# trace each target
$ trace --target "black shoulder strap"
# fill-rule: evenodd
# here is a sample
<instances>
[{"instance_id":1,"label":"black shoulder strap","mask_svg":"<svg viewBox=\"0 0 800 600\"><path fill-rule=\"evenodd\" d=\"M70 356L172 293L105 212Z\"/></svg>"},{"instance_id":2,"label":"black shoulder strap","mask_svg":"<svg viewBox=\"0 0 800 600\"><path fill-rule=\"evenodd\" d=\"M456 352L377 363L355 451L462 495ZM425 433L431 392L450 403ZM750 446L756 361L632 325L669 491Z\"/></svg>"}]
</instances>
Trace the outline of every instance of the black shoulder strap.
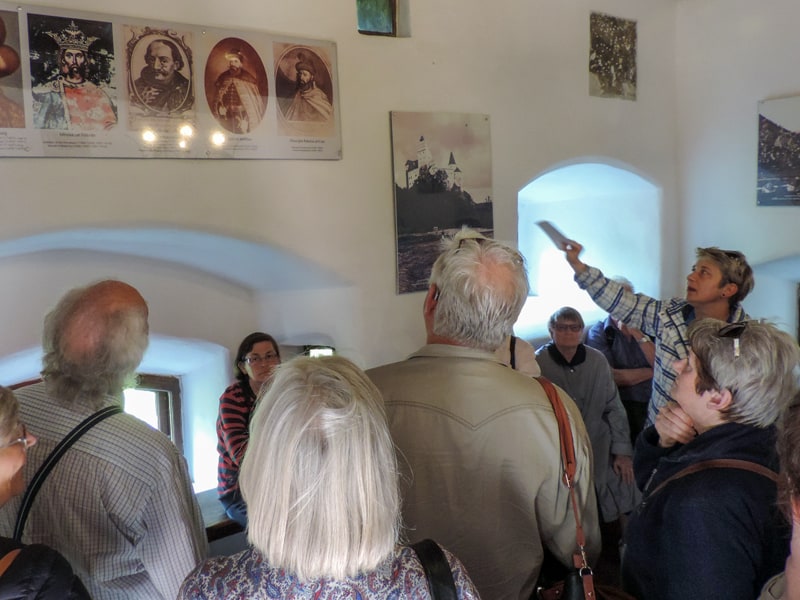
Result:
<instances>
[{"instance_id":1,"label":"black shoulder strap","mask_svg":"<svg viewBox=\"0 0 800 600\"><path fill-rule=\"evenodd\" d=\"M606 342L609 347L613 346L615 340L616 334L616 329L611 327L605 328L604 326L604 330Z\"/></svg>"},{"instance_id":2,"label":"black shoulder strap","mask_svg":"<svg viewBox=\"0 0 800 600\"><path fill-rule=\"evenodd\" d=\"M516 347L516 336L511 335L509 344L510 356L510 365L513 370L516 370L515 345Z\"/></svg>"},{"instance_id":3,"label":"black shoulder strap","mask_svg":"<svg viewBox=\"0 0 800 600\"><path fill-rule=\"evenodd\" d=\"M450 567L444 554L436 542L430 539L425 539L410 546L416 553L425 572L433 600L457 600L458 596Z\"/></svg>"},{"instance_id":4,"label":"black shoulder strap","mask_svg":"<svg viewBox=\"0 0 800 600\"><path fill-rule=\"evenodd\" d=\"M735 459L711 459L696 463L685 468L675 474L664 481L647 494L647 498L651 497L673 481L703 470L711 468L732 468L749 471L763 476L777 483L778 479L778 474L774 471L760 464L745 460Z\"/></svg>"},{"instance_id":5,"label":"black shoulder strap","mask_svg":"<svg viewBox=\"0 0 800 600\"><path fill-rule=\"evenodd\" d=\"M17 541L21 541L22 535L32 504L44 481L60 459L73 444L84 434L95 425L101 421L113 415L123 412L122 406L114 405L102 409L88 417L67 434L48 456L34 475L26 490L18 513L13 537Z\"/></svg>"}]
</instances>

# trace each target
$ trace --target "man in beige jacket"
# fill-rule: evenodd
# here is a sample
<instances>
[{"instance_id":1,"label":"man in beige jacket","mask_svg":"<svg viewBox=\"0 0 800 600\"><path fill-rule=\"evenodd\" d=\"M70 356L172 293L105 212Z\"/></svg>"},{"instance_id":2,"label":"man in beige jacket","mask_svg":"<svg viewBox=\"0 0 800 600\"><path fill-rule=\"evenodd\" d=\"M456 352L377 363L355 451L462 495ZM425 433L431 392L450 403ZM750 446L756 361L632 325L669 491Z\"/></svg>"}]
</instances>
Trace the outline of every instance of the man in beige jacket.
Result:
<instances>
[{"instance_id":1,"label":"man in beige jacket","mask_svg":"<svg viewBox=\"0 0 800 600\"><path fill-rule=\"evenodd\" d=\"M529 599L538 577L545 545L566 565L575 550L575 525L567 487L563 484L556 418L539 382L502 364L492 353L503 343L529 294L524 259L514 250L467 230L455 236L434 264L423 308L428 343L406 360L367 371L384 396L391 431L397 445L402 469L403 515L410 542L432 537L462 560L482 597L496 600ZM580 413L570 398L560 391L572 424L578 464L575 480L590 561L599 554L600 538L592 472L591 447Z\"/></svg>"}]
</instances>

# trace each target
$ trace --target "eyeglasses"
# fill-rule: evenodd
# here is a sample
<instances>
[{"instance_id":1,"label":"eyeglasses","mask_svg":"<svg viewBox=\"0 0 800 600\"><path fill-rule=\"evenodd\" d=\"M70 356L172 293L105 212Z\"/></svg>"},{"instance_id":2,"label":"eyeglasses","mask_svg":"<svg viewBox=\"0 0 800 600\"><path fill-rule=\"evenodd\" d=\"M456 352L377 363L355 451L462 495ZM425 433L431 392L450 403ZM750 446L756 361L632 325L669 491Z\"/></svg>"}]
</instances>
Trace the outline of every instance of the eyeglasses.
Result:
<instances>
[{"instance_id":1,"label":"eyeglasses","mask_svg":"<svg viewBox=\"0 0 800 600\"><path fill-rule=\"evenodd\" d=\"M262 355L255 354L244 357L244 362L251 365L275 360L279 356L275 353L271 352L262 356Z\"/></svg>"},{"instance_id":2,"label":"eyeglasses","mask_svg":"<svg viewBox=\"0 0 800 600\"><path fill-rule=\"evenodd\" d=\"M21 437L14 439L2 446L2 448L7 448L17 444L21 444L26 452L29 446L29 442L28 433L25 425L21 423Z\"/></svg>"},{"instance_id":3,"label":"eyeglasses","mask_svg":"<svg viewBox=\"0 0 800 600\"><path fill-rule=\"evenodd\" d=\"M557 323L554 327L555 330L561 332L568 332L566 331L575 332L579 332L583 330L583 325L577 324L565 324Z\"/></svg>"},{"instance_id":4,"label":"eyeglasses","mask_svg":"<svg viewBox=\"0 0 800 600\"><path fill-rule=\"evenodd\" d=\"M716 335L721 338L729 338L733 340L734 350L734 358L738 358L740 355L740 338L742 334L747 327L748 323L746 322L739 322L731 323L719 329Z\"/></svg>"}]
</instances>

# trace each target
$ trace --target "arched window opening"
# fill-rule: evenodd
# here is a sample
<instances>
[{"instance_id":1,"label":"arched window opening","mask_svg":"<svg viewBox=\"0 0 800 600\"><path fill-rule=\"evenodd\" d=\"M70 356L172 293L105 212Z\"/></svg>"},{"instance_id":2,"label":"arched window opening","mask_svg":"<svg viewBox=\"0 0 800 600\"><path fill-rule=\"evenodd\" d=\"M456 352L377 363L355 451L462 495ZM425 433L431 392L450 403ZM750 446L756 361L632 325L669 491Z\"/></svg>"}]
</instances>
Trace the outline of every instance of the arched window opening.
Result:
<instances>
[{"instance_id":1,"label":"arched window opening","mask_svg":"<svg viewBox=\"0 0 800 600\"><path fill-rule=\"evenodd\" d=\"M527 260L531 294L515 327L515 333L524 338L539 341L548 338L547 321L550 315L561 306L569 305L580 311L587 325L606 316L574 282L573 273L562 254L535 223L542 220L550 221L568 237L584 245L582 258L586 263L599 268L609 277L624 276L632 281L637 290L659 298L660 289L661 237L660 214L661 189L629 168L595 161L576 162L555 168L538 176L518 193L518 247Z\"/></svg>"}]
</instances>

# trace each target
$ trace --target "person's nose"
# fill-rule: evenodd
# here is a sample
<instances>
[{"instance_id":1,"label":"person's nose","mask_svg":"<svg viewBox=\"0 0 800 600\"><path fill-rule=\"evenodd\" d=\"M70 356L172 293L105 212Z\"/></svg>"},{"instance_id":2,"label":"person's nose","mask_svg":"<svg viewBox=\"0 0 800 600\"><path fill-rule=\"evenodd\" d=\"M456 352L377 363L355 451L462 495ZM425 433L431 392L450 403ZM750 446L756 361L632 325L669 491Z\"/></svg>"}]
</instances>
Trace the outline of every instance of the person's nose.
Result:
<instances>
[{"instance_id":1,"label":"person's nose","mask_svg":"<svg viewBox=\"0 0 800 600\"><path fill-rule=\"evenodd\" d=\"M685 368L688 361L688 359L684 358L680 359L673 362L673 368L676 373L680 374Z\"/></svg>"}]
</instances>

